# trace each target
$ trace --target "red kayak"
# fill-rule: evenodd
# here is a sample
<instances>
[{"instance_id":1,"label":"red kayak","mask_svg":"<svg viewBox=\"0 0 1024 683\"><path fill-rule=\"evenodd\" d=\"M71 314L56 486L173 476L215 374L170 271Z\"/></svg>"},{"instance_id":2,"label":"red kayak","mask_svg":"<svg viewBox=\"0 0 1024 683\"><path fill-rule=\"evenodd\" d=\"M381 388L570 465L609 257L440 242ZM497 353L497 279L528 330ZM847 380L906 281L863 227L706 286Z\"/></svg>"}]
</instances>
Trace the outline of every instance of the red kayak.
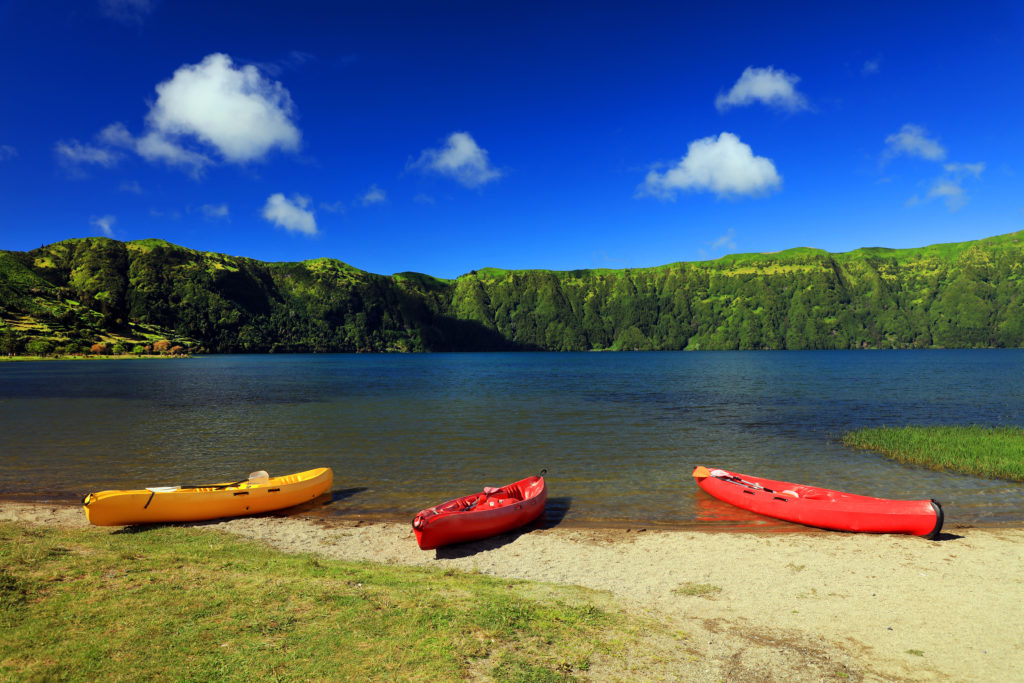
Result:
<instances>
[{"instance_id":1,"label":"red kayak","mask_svg":"<svg viewBox=\"0 0 1024 683\"><path fill-rule=\"evenodd\" d=\"M547 496L546 485L542 473L499 488L485 487L483 492L452 500L422 511L416 515L412 524L419 547L425 550L434 549L446 545L482 539L512 530L530 523L543 513Z\"/></svg>"},{"instance_id":2,"label":"red kayak","mask_svg":"<svg viewBox=\"0 0 1024 683\"><path fill-rule=\"evenodd\" d=\"M773 480L698 466L692 473L700 488L715 498L755 513L805 525L834 530L876 533L903 533L932 538L939 534L943 523L943 514L940 504L934 500L892 500L852 494L821 488Z\"/></svg>"}]
</instances>

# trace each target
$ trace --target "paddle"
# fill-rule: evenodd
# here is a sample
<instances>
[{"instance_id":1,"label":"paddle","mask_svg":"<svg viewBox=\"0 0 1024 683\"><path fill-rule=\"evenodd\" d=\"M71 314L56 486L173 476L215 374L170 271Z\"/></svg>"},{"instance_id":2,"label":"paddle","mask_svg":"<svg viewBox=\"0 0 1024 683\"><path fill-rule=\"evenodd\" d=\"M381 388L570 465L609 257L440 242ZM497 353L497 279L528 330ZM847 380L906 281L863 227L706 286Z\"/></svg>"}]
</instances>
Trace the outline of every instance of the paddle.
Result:
<instances>
[{"instance_id":1,"label":"paddle","mask_svg":"<svg viewBox=\"0 0 1024 683\"><path fill-rule=\"evenodd\" d=\"M181 490L182 489L211 488L215 490L223 490L223 489L241 485L249 481L248 477L237 482L215 485L180 485Z\"/></svg>"},{"instance_id":2,"label":"paddle","mask_svg":"<svg viewBox=\"0 0 1024 683\"><path fill-rule=\"evenodd\" d=\"M248 476L247 478L237 482L218 485L181 485L176 488L181 489L189 489L210 488L214 490L221 490L235 486L238 486L249 481ZM157 490L150 488L151 493L143 507L143 509L147 509L154 497ZM173 487L168 487L169 489L173 489Z\"/></svg>"},{"instance_id":3,"label":"paddle","mask_svg":"<svg viewBox=\"0 0 1024 683\"><path fill-rule=\"evenodd\" d=\"M712 477L720 480L773 494L790 495L798 499L799 495L794 491L789 490L777 491L766 487L758 483L745 480L734 474L728 474L721 470L710 471L705 467L699 466L694 469L693 476L698 479ZM715 474L720 471L723 474Z\"/></svg>"}]
</instances>

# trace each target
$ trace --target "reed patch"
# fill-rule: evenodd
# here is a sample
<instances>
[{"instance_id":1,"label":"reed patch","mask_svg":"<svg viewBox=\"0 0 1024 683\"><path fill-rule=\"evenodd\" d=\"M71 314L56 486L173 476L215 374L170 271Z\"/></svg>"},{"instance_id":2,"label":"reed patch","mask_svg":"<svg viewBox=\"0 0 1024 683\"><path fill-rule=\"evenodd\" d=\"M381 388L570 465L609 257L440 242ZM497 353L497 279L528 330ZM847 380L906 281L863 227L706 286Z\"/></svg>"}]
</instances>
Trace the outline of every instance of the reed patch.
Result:
<instances>
[{"instance_id":1,"label":"reed patch","mask_svg":"<svg viewBox=\"0 0 1024 683\"><path fill-rule=\"evenodd\" d=\"M899 462L940 470L1013 481L1024 481L1024 429L1017 427L990 427L968 425L964 426L918 426L865 428L842 434L842 442L849 447L877 451Z\"/></svg>"}]
</instances>

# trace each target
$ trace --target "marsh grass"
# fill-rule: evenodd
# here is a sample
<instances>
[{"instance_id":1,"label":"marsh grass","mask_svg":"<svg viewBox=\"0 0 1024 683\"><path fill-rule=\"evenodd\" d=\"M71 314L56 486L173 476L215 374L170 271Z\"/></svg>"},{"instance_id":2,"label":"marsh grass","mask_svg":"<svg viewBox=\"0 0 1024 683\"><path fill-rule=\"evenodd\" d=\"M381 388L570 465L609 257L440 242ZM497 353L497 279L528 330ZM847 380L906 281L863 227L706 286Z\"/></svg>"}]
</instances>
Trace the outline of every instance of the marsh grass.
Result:
<instances>
[{"instance_id":1,"label":"marsh grass","mask_svg":"<svg viewBox=\"0 0 1024 683\"><path fill-rule=\"evenodd\" d=\"M712 598L721 592L723 588L710 584L687 582L672 590L673 593L680 595L696 597Z\"/></svg>"},{"instance_id":2,"label":"marsh grass","mask_svg":"<svg viewBox=\"0 0 1024 683\"><path fill-rule=\"evenodd\" d=\"M865 428L842 434L842 441L846 446L877 451L899 462L918 465L937 470L944 470L985 477L1024 482L1024 429L1015 427L1002 427L992 428L972 425L968 426L912 426L897 428Z\"/></svg>"},{"instance_id":3,"label":"marsh grass","mask_svg":"<svg viewBox=\"0 0 1024 683\"><path fill-rule=\"evenodd\" d=\"M216 532L182 527L158 527L131 534L112 534L106 530L72 530L0 522L0 680L136 681L149 680L215 681L220 680L461 680L471 673L506 680L563 680L590 667L591 659L631 641L627 617L596 606L589 591L454 572L335 561L304 555L288 555Z\"/></svg>"}]
</instances>

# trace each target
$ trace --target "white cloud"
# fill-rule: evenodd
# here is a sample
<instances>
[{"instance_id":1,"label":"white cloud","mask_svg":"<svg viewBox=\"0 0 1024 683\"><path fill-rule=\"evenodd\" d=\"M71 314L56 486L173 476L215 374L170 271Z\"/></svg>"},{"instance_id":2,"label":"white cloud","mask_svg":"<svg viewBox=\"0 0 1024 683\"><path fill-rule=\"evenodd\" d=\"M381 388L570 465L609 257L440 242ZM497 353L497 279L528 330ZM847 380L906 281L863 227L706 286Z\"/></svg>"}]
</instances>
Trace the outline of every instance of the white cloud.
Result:
<instances>
[{"instance_id":1,"label":"white cloud","mask_svg":"<svg viewBox=\"0 0 1024 683\"><path fill-rule=\"evenodd\" d=\"M108 149L81 143L76 140L66 141L60 141L55 144L55 151L61 163L70 166L78 166L84 164L93 164L108 168L115 166L120 159L120 155Z\"/></svg>"},{"instance_id":2,"label":"white cloud","mask_svg":"<svg viewBox=\"0 0 1024 683\"><path fill-rule=\"evenodd\" d=\"M947 175L935 181L928 194L927 199L933 199L940 198L944 200L947 207L950 211L956 211L965 206L968 200L968 196L962 184L970 178L979 179L986 166L982 161L977 163L953 163L945 164L944 169Z\"/></svg>"},{"instance_id":3,"label":"white cloud","mask_svg":"<svg viewBox=\"0 0 1024 683\"><path fill-rule=\"evenodd\" d=\"M935 140L927 137L927 132L923 127L909 123L903 125L900 131L886 137L886 148L883 156L887 158L903 155L913 156L932 161L940 161L944 159L947 151Z\"/></svg>"},{"instance_id":4,"label":"white cloud","mask_svg":"<svg viewBox=\"0 0 1024 683\"><path fill-rule=\"evenodd\" d=\"M108 237L113 237L114 235L112 227L116 221L116 217L112 215L105 215L100 217L92 217L90 220L90 226L98 227L103 234Z\"/></svg>"},{"instance_id":5,"label":"white cloud","mask_svg":"<svg viewBox=\"0 0 1024 683\"><path fill-rule=\"evenodd\" d=\"M467 187L474 188L501 177L502 173L490 165L487 151L479 147L470 134L466 132L455 132L448 137L445 148L437 149L428 149L423 151L418 161L412 167L426 168L451 177Z\"/></svg>"},{"instance_id":6,"label":"white cloud","mask_svg":"<svg viewBox=\"0 0 1024 683\"><path fill-rule=\"evenodd\" d=\"M946 175L934 180L928 192L922 200L916 195L906 202L907 206L911 206L937 199L943 200L948 210L954 212L964 207L968 202L968 196L963 186L964 182L970 179L979 179L986 166L982 161L977 163L951 163L943 165Z\"/></svg>"},{"instance_id":7,"label":"white cloud","mask_svg":"<svg viewBox=\"0 0 1024 683\"><path fill-rule=\"evenodd\" d=\"M710 243L712 250L718 250L726 248L731 249L736 249L735 235L735 231L733 228L729 228L727 233L717 238L717 239Z\"/></svg>"},{"instance_id":8,"label":"white cloud","mask_svg":"<svg viewBox=\"0 0 1024 683\"><path fill-rule=\"evenodd\" d=\"M123 123L117 122L109 125L100 132L96 137L102 142L110 146L123 147L129 149L135 148L135 140Z\"/></svg>"},{"instance_id":9,"label":"white cloud","mask_svg":"<svg viewBox=\"0 0 1024 683\"><path fill-rule=\"evenodd\" d=\"M382 203L387 201L387 196L385 191L381 189L375 184L373 184L360 200L363 206L368 206L372 204Z\"/></svg>"},{"instance_id":10,"label":"white cloud","mask_svg":"<svg viewBox=\"0 0 1024 683\"><path fill-rule=\"evenodd\" d=\"M17 151L15 147L8 145L0 145L0 161L4 161L13 158L17 156Z\"/></svg>"},{"instance_id":11,"label":"white cloud","mask_svg":"<svg viewBox=\"0 0 1024 683\"><path fill-rule=\"evenodd\" d=\"M211 159L203 154L186 149L156 132L151 132L134 141L135 143L134 150L147 161L162 161L173 166L180 166L188 168L193 177L199 177L206 166L213 163Z\"/></svg>"},{"instance_id":12,"label":"white cloud","mask_svg":"<svg viewBox=\"0 0 1024 683\"><path fill-rule=\"evenodd\" d=\"M880 71L880 62L879 58L874 60L869 60L865 61L862 67L861 71L862 75L866 76L875 74Z\"/></svg>"},{"instance_id":13,"label":"white cloud","mask_svg":"<svg viewBox=\"0 0 1024 683\"><path fill-rule=\"evenodd\" d=\"M964 207L968 201L968 196L963 186L968 179L979 179L987 165L983 162L971 163L949 162L942 165L945 174L932 181L930 188L923 198L915 194L905 203L909 207L939 199L943 200L949 211L956 211ZM929 161L940 162L946 158L947 150L936 140L928 137L928 133L923 127L909 123L903 125L900 131L886 137L886 147L883 153L883 161L899 155L918 157Z\"/></svg>"},{"instance_id":14,"label":"white cloud","mask_svg":"<svg viewBox=\"0 0 1024 683\"><path fill-rule=\"evenodd\" d=\"M139 182L134 180L132 181L123 181L120 185L118 189L123 192L128 192L141 195L143 191Z\"/></svg>"},{"instance_id":15,"label":"white cloud","mask_svg":"<svg viewBox=\"0 0 1024 683\"><path fill-rule=\"evenodd\" d=\"M310 202L310 198L295 194L290 200L281 193L275 193L269 197L263 209L262 214L265 219L291 232L297 232L312 236L318 233L314 215L312 211L306 209Z\"/></svg>"},{"instance_id":16,"label":"white cloud","mask_svg":"<svg viewBox=\"0 0 1024 683\"><path fill-rule=\"evenodd\" d=\"M101 130L97 138L108 146L121 147L133 151L148 161L162 161L173 166L179 166L187 168L193 177L198 178L206 167L213 164L213 160L201 153L189 150L156 132L152 132L135 139L125 126L118 121Z\"/></svg>"},{"instance_id":17,"label":"white cloud","mask_svg":"<svg viewBox=\"0 0 1024 683\"><path fill-rule=\"evenodd\" d=\"M960 179L964 179L972 176L979 179L981 174L985 169L987 165L983 162L977 163L950 163L943 166L945 171Z\"/></svg>"},{"instance_id":18,"label":"white cloud","mask_svg":"<svg viewBox=\"0 0 1024 683\"><path fill-rule=\"evenodd\" d=\"M137 138L120 122L109 125L96 137L108 147L119 147L132 150L148 161L158 161L187 169L195 177L199 177L205 168L215 163L208 152L214 151L227 162L241 164L262 160L271 150L297 151L300 145L302 135L292 121L293 105L289 92L279 82L266 79L254 65L235 67L229 55L217 53L206 56L199 64L180 66L170 79L155 86L158 96L146 117L146 130Z\"/></svg>"},{"instance_id":19,"label":"white cloud","mask_svg":"<svg viewBox=\"0 0 1024 683\"><path fill-rule=\"evenodd\" d=\"M425 193L417 193L412 199L417 203L434 205L436 201L432 196Z\"/></svg>"},{"instance_id":20,"label":"white cloud","mask_svg":"<svg viewBox=\"0 0 1024 683\"><path fill-rule=\"evenodd\" d=\"M141 24L144 20L153 10L156 4L155 0L99 0L98 4L102 14L116 21L126 24Z\"/></svg>"},{"instance_id":21,"label":"white cloud","mask_svg":"<svg viewBox=\"0 0 1024 683\"><path fill-rule=\"evenodd\" d=\"M262 71L274 77L278 77L286 71L300 69L308 63L317 61L317 57L312 54L296 50L292 50L278 60L270 62L261 62L253 64Z\"/></svg>"},{"instance_id":22,"label":"white cloud","mask_svg":"<svg viewBox=\"0 0 1024 683\"><path fill-rule=\"evenodd\" d=\"M758 196L779 188L782 180L770 158L754 156L750 146L744 143L734 134L724 131L717 138L713 136L695 140L689 144L686 156L675 166L662 173L651 170L637 190L636 196L652 195L664 199L675 199L677 191L710 191L721 197L739 195Z\"/></svg>"},{"instance_id":23,"label":"white cloud","mask_svg":"<svg viewBox=\"0 0 1024 683\"><path fill-rule=\"evenodd\" d=\"M964 189L960 185L953 181L948 179L939 179L934 184L927 195L926 200L942 198L950 211L956 211L966 205L967 201Z\"/></svg>"},{"instance_id":24,"label":"white cloud","mask_svg":"<svg viewBox=\"0 0 1024 683\"><path fill-rule=\"evenodd\" d=\"M319 204L319 208L330 213L345 213L345 204L341 201L337 201L332 203L322 202Z\"/></svg>"},{"instance_id":25,"label":"white cloud","mask_svg":"<svg viewBox=\"0 0 1024 683\"><path fill-rule=\"evenodd\" d=\"M291 121L293 105L289 93L279 82L265 79L253 65L235 68L229 55L218 53L209 55L196 65L185 65L176 70L172 78L156 86L158 97L147 116L147 123L156 134L162 137L193 137L214 147L230 162L243 163L259 159L275 148L293 151L299 148L301 134Z\"/></svg>"},{"instance_id":26,"label":"white cloud","mask_svg":"<svg viewBox=\"0 0 1024 683\"><path fill-rule=\"evenodd\" d=\"M201 210L204 215L209 218L229 218L229 209L228 204L224 203L219 205L205 204L201 206Z\"/></svg>"},{"instance_id":27,"label":"white cloud","mask_svg":"<svg viewBox=\"0 0 1024 683\"><path fill-rule=\"evenodd\" d=\"M747 106L756 102L794 112L810 108L805 96L797 91L795 87L800 80L798 76L770 67L764 68L747 67L738 80L727 94L720 94L716 97L715 106L721 112L733 107Z\"/></svg>"}]
</instances>

